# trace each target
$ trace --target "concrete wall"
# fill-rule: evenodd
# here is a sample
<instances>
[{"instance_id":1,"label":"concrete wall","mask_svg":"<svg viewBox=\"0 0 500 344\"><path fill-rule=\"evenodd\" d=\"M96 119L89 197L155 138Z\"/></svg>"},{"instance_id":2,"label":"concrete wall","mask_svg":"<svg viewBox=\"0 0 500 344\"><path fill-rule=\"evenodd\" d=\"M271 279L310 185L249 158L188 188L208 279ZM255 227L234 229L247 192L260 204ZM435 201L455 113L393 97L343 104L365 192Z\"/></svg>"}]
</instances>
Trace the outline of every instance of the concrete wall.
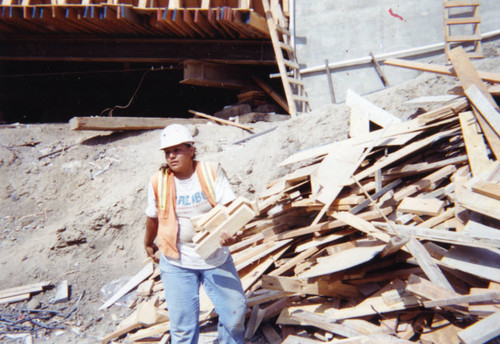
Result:
<instances>
[{"instance_id":1,"label":"concrete wall","mask_svg":"<svg viewBox=\"0 0 500 344\"><path fill-rule=\"evenodd\" d=\"M331 63L366 57L372 52L375 56L393 52L442 43L444 42L443 10L443 0L325 0L317 1L295 0L295 28L297 57L303 71L325 64L325 58ZM383 84L371 63L331 70L336 102L344 102L346 92L349 88L359 94L365 94L384 88ZM332 102L325 70L302 74L312 109ZM479 11L482 21L479 28L482 33L500 30L500 0L482 0ZM387 79L393 85L414 78L419 72L388 66L381 66ZM429 57L443 59L443 49L438 52L418 56L411 58L429 62Z\"/></svg>"}]
</instances>

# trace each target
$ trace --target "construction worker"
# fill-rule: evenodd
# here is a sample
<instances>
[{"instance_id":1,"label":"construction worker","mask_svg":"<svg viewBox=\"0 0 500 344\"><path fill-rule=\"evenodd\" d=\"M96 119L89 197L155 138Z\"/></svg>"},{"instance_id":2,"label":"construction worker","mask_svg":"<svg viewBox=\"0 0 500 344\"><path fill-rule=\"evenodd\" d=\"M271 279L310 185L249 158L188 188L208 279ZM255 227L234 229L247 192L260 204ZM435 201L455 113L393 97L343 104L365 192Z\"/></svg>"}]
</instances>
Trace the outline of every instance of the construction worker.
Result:
<instances>
[{"instance_id":1,"label":"construction worker","mask_svg":"<svg viewBox=\"0 0 500 344\"><path fill-rule=\"evenodd\" d=\"M146 230L144 240L145 249L148 256L156 260L159 252L160 276L164 286L166 303L170 319L171 344L184 343L197 344L199 335L199 288L201 284L213 304L219 318L218 329L218 340L219 344L243 343L246 301L240 280L227 246L235 242L236 238L225 233L221 234L221 246L205 260L196 253L193 238L195 232L190 218L206 213L217 204L225 205L236 199L224 171L220 165L195 160L195 151L193 137L186 126L172 123L161 132L160 149L164 151L166 162L151 179L148 189L148 203L146 211Z\"/></svg>"}]
</instances>

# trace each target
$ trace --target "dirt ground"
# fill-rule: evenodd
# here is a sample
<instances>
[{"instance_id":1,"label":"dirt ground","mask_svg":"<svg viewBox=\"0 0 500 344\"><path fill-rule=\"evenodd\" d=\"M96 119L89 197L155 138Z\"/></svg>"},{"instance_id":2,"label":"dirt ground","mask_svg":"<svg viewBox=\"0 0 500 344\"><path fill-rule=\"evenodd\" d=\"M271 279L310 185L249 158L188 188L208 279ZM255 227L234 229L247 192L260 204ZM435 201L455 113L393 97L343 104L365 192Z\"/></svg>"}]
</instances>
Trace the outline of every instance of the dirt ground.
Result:
<instances>
[{"instance_id":1,"label":"dirt ground","mask_svg":"<svg viewBox=\"0 0 500 344\"><path fill-rule=\"evenodd\" d=\"M103 312L98 309L107 298L100 289L131 277L139 271L145 258L142 242L144 229L146 189L148 179L159 167L164 158L158 149L160 130L123 132L71 131L67 123L55 124L29 124L5 125L0 128L0 239L0 290L42 281L50 281L54 287L33 296L31 303L0 305L1 315L22 308L28 308L39 302L42 308L60 311L62 315L70 314L66 319L58 318L61 329L41 330L32 336L33 343L97 343L132 311L128 308L115 305ZM187 125L194 131L198 157L222 163L237 194L255 200L268 183L298 166L276 167L280 162L295 152L342 139L347 138L349 122L349 108L344 104L326 106L292 120L252 123L256 133L275 128L267 133L240 144L234 143L250 136L248 132L235 127L217 125L212 123ZM444 95L458 83L457 78L422 72L416 79L366 96L369 100L397 116L408 117L420 109L429 110L444 104L404 104L417 97ZM486 59L473 61L477 68L485 71L500 72L500 41L484 44ZM66 279L71 288L71 299L65 303L50 304L58 285ZM5 343L24 343L22 339L10 339L0 332L0 342ZM49 154L61 149L59 153Z\"/></svg>"}]
</instances>

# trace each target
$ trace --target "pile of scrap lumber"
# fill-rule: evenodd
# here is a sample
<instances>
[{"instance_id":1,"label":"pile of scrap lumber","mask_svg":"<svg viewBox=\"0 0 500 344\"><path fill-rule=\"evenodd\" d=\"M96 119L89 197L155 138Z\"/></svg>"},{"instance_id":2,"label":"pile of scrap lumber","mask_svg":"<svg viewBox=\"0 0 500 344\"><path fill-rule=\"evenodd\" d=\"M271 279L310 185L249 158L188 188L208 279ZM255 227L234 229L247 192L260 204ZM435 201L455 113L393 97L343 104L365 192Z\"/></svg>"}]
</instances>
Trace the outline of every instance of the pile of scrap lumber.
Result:
<instances>
[{"instance_id":1,"label":"pile of scrap lumber","mask_svg":"<svg viewBox=\"0 0 500 344\"><path fill-rule=\"evenodd\" d=\"M500 115L498 107L462 49L455 48L450 54L454 68L466 95L444 106L403 121L352 93L348 99L353 114L351 138L293 154L281 164L301 167L271 183L255 202L259 213L245 225L241 240L230 248L247 295L248 311L245 336L247 340L271 343L315 343L327 341L334 343L484 343L500 335L500 180ZM165 343L168 339L169 322L163 312L162 287L157 274L150 268L139 288L136 311L103 341L109 341L127 333L132 342ZM215 315L206 296L202 295L200 321L204 323ZM383 128L375 131L367 131L369 120Z\"/></svg>"}]
</instances>

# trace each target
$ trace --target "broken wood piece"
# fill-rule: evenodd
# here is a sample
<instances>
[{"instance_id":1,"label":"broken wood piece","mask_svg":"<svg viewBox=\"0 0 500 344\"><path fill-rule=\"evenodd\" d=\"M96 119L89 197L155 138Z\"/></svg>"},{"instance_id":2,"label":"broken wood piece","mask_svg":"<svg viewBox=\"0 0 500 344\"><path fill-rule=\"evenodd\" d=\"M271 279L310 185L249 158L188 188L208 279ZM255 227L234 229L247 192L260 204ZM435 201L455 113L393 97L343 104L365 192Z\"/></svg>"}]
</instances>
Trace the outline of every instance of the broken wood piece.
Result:
<instances>
[{"instance_id":1,"label":"broken wood piece","mask_svg":"<svg viewBox=\"0 0 500 344\"><path fill-rule=\"evenodd\" d=\"M50 303L56 303L65 302L69 300L69 288L68 281L64 280L58 285L57 289L56 294L52 300L51 299Z\"/></svg>"},{"instance_id":2,"label":"broken wood piece","mask_svg":"<svg viewBox=\"0 0 500 344\"><path fill-rule=\"evenodd\" d=\"M497 200L500 200L500 184L496 183L489 182L487 181L481 180L472 185L472 190L477 193L493 198Z\"/></svg>"},{"instance_id":3,"label":"broken wood piece","mask_svg":"<svg viewBox=\"0 0 500 344\"><path fill-rule=\"evenodd\" d=\"M100 310L106 309L112 305L122 297L136 287L153 273L154 268L152 261L145 266L121 288L102 305L99 309Z\"/></svg>"},{"instance_id":4,"label":"broken wood piece","mask_svg":"<svg viewBox=\"0 0 500 344\"><path fill-rule=\"evenodd\" d=\"M497 312L477 322L472 325L461 331L457 334L460 339L466 344L480 344L485 343L494 338L500 335L500 326L497 325L500 323L500 312Z\"/></svg>"},{"instance_id":5,"label":"broken wood piece","mask_svg":"<svg viewBox=\"0 0 500 344\"><path fill-rule=\"evenodd\" d=\"M469 273L469 274L480 277L484 279L498 283L500 283L500 254L498 250L475 247L455 246L450 249L441 260L441 262L452 268Z\"/></svg>"},{"instance_id":6,"label":"broken wood piece","mask_svg":"<svg viewBox=\"0 0 500 344\"><path fill-rule=\"evenodd\" d=\"M392 58L384 60L384 64L427 72L431 72L444 75L455 76L457 75L453 67L444 66L440 65L429 64L415 61L409 61L400 59ZM479 76L483 81L487 81L495 83L500 83L500 74L490 72L478 71Z\"/></svg>"},{"instance_id":7,"label":"broken wood piece","mask_svg":"<svg viewBox=\"0 0 500 344\"><path fill-rule=\"evenodd\" d=\"M300 310L296 310L291 313L291 319L298 321L299 324L303 326L313 326L335 334L348 338L362 335L362 333L345 325L332 322L326 317L319 314L314 313Z\"/></svg>"},{"instance_id":8,"label":"broken wood piece","mask_svg":"<svg viewBox=\"0 0 500 344\"><path fill-rule=\"evenodd\" d=\"M332 282L325 280L318 280L314 282L308 282L308 280L301 278L278 276L262 275L262 288L266 289L298 293L303 293L311 295L330 296L338 296L340 295L355 296L360 294L356 287L344 284L339 281Z\"/></svg>"},{"instance_id":9,"label":"broken wood piece","mask_svg":"<svg viewBox=\"0 0 500 344\"><path fill-rule=\"evenodd\" d=\"M51 284L51 282L49 281L42 281L42 282L25 285L16 287L9 288L0 290L0 298L5 298L23 294L39 292L43 291L43 289Z\"/></svg>"},{"instance_id":10,"label":"broken wood piece","mask_svg":"<svg viewBox=\"0 0 500 344\"><path fill-rule=\"evenodd\" d=\"M436 216L440 214L444 208L445 202L438 199L425 198L413 197L405 197L398 206L397 210L401 212L412 213L412 214L421 215Z\"/></svg>"},{"instance_id":11,"label":"broken wood piece","mask_svg":"<svg viewBox=\"0 0 500 344\"><path fill-rule=\"evenodd\" d=\"M433 283L435 283L442 287L453 291L454 289L444 275L425 248L417 239L411 238L405 246L416 260L418 264Z\"/></svg>"},{"instance_id":12,"label":"broken wood piece","mask_svg":"<svg viewBox=\"0 0 500 344\"><path fill-rule=\"evenodd\" d=\"M475 192L469 191L464 191L456 194L456 202L463 207L498 220L500 220L500 200L495 199Z\"/></svg>"},{"instance_id":13,"label":"broken wood piece","mask_svg":"<svg viewBox=\"0 0 500 344\"><path fill-rule=\"evenodd\" d=\"M252 133L254 128L252 127L245 126L226 120L213 116L197 111L192 110L188 110L188 111L196 116L201 117L212 120L213 121L218 122L222 124L233 126L246 130Z\"/></svg>"},{"instance_id":14,"label":"broken wood piece","mask_svg":"<svg viewBox=\"0 0 500 344\"><path fill-rule=\"evenodd\" d=\"M476 85L472 84L472 85L465 89L465 92L470 101L471 101L479 112L486 120L496 133L498 135L500 135L500 114L498 111L498 106L492 105L490 101L480 90ZM491 96L488 92L488 94L491 99Z\"/></svg>"},{"instance_id":15,"label":"broken wood piece","mask_svg":"<svg viewBox=\"0 0 500 344\"><path fill-rule=\"evenodd\" d=\"M196 245L195 250L202 258L207 259L216 249L220 247L220 241L221 233L225 232L230 235L234 235L244 227L249 222L254 218L256 214L253 209L246 205L242 205L232 215L204 239L200 243Z\"/></svg>"},{"instance_id":16,"label":"broken wood piece","mask_svg":"<svg viewBox=\"0 0 500 344\"><path fill-rule=\"evenodd\" d=\"M130 315L120 322L120 323L114 331L103 338L101 342L102 344L106 344L114 339L119 337L132 331L142 326L137 319L137 310L130 314Z\"/></svg>"},{"instance_id":17,"label":"broken wood piece","mask_svg":"<svg viewBox=\"0 0 500 344\"><path fill-rule=\"evenodd\" d=\"M191 122L194 120L188 120L176 118L175 119L171 118L125 117L74 117L69 121L70 129L73 130L103 130L107 131L130 130L141 130L162 129L167 126L174 123L186 124L205 123L205 120L195 120L195 123Z\"/></svg>"},{"instance_id":18,"label":"broken wood piece","mask_svg":"<svg viewBox=\"0 0 500 344\"><path fill-rule=\"evenodd\" d=\"M402 122L403 121L399 118L377 106L372 103L354 92L348 88L346 96L346 104L351 107L354 106L361 106L369 120L375 123L384 128L393 124Z\"/></svg>"},{"instance_id":19,"label":"broken wood piece","mask_svg":"<svg viewBox=\"0 0 500 344\"><path fill-rule=\"evenodd\" d=\"M155 282L153 279L149 279L139 284L139 285L136 292L137 296L147 296L151 295L152 290Z\"/></svg>"},{"instance_id":20,"label":"broken wood piece","mask_svg":"<svg viewBox=\"0 0 500 344\"><path fill-rule=\"evenodd\" d=\"M500 298L500 291L493 291L489 292L486 292L478 294L468 295L463 295L456 297L442 299L429 301L424 301L423 304L425 308L441 307L451 305L460 305L477 302L489 302L493 303L497 302Z\"/></svg>"},{"instance_id":21,"label":"broken wood piece","mask_svg":"<svg viewBox=\"0 0 500 344\"><path fill-rule=\"evenodd\" d=\"M459 115L464 141L466 146L468 159L473 175L477 176L491 168L492 163L488 156L488 148L486 144L479 125L474 115L471 111L459 113Z\"/></svg>"}]
</instances>

